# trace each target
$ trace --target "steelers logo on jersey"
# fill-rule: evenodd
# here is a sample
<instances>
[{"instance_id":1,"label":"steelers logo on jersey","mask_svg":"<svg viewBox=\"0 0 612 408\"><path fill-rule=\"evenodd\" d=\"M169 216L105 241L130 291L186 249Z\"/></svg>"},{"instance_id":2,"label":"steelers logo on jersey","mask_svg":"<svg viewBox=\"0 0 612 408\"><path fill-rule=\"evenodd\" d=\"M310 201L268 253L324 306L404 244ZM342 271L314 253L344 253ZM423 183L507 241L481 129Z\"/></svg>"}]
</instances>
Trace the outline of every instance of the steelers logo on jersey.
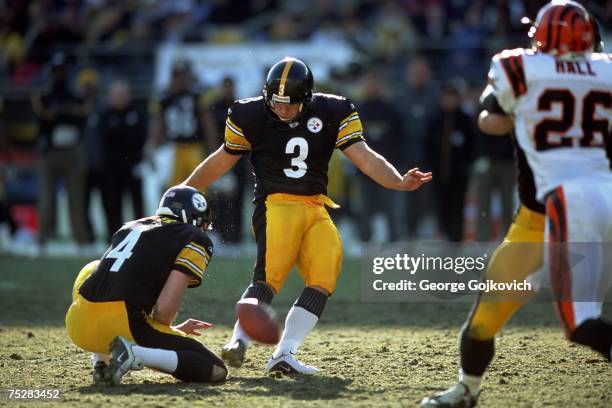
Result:
<instances>
[{"instance_id":1,"label":"steelers logo on jersey","mask_svg":"<svg viewBox=\"0 0 612 408\"><path fill-rule=\"evenodd\" d=\"M194 206L197 210L202 212L206 210L207 206L207 203L205 198L202 194L196 193L192 196L192 202Z\"/></svg>"},{"instance_id":2,"label":"steelers logo on jersey","mask_svg":"<svg viewBox=\"0 0 612 408\"><path fill-rule=\"evenodd\" d=\"M308 120L307 125L308 130L313 133L317 133L321 131L323 127L323 124L321 120L317 117L313 117Z\"/></svg>"}]
</instances>

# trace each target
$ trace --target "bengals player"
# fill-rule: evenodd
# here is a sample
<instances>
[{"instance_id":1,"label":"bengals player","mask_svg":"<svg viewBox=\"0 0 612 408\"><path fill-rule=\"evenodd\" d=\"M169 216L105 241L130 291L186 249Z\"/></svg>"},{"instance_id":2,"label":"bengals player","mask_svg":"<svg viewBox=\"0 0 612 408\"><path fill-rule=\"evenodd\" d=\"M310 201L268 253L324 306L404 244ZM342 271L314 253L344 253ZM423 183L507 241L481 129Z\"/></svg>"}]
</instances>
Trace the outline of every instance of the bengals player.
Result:
<instances>
[{"instance_id":1,"label":"bengals player","mask_svg":"<svg viewBox=\"0 0 612 408\"><path fill-rule=\"evenodd\" d=\"M506 134L514 128L520 179L521 207L504 241L497 249L489 265L486 278L502 282L529 277L537 286L551 285L554 301L567 338L572 342L589 347L611 360L612 326L601 318L601 300L597 294L608 290L601 255L595 252L569 270L567 250L575 242L590 242L593 248L612 241L612 229L600 220L612 217L612 181L609 152L606 158L604 143L609 147L611 110L612 62L609 56L603 53L597 24L582 6L572 1L553 1L541 9L530 32L534 50L506 50L494 57L489 75L490 83L482 95L483 109L479 117L479 125L486 134ZM528 292L524 297L488 299L481 293L460 334L461 368L459 382L447 390L424 399L420 405L424 407L475 407L484 374L494 355L494 337L507 321L533 294ZM540 269L546 256L551 268ZM591 209L584 208L584 199L587 195ZM571 117L578 112L582 115L579 121ZM562 105L558 112L553 109L556 104ZM594 218L586 214L597 213Z\"/></svg>"},{"instance_id":2,"label":"bengals player","mask_svg":"<svg viewBox=\"0 0 612 408\"><path fill-rule=\"evenodd\" d=\"M267 303L281 290L291 268L296 264L305 284L305 288L287 315L283 336L268 362L267 370L273 372L313 374L316 369L297 360L293 357L322 314L329 296L333 294L342 263L342 248L339 234L325 207L338 207L327 195L327 168L334 149L339 149L363 172L384 187L401 191L411 191L430 181L433 176L414 168L402 175L384 158L369 148L364 138L362 124L354 105L345 97L313 92L313 76L309 67L302 61L288 57L274 64L268 72L262 96L237 101L228 111L224 144L195 169L185 183L200 189L205 188L232 167L243 154L249 154L255 177L253 228L257 245L257 258L252 281L243 296ZM250 340L236 321L232 338L223 349L222 357L232 366L240 367Z\"/></svg>"}]
</instances>

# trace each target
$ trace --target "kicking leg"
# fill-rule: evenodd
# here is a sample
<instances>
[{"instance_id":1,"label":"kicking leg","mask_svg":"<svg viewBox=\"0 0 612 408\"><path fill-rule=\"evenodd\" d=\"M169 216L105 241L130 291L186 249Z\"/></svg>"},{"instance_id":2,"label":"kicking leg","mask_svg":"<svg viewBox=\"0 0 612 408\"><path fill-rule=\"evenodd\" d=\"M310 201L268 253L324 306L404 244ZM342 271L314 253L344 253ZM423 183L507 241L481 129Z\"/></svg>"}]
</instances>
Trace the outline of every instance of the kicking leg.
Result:
<instances>
[{"instance_id":1,"label":"kicking leg","mask_svg":"<svg viewBox=\"0 0 612 408\"><path fill-rule=\"evenodd\" d=\"M250 342L250 338L244 331L241 326L239 321L237 320L234 327L232 336L230 340L222 349L221 358L230 366L236 368L241 367L245 359L245 354ZM243 298L255 298L264 303L270 304L274 296L273 290L263 282L255 282L246 290L242 297Z\"/></svg>"},{"instance_id":2,"label":"kicking leg","mask_svg":"<svg viewBox=\"0 0 612 408\"><path fill-rule=\"evenodd\" d=\"M94 384L102 384L108 382L105 374L109 363L110 356L107 354L96 353L92 353L93 376L93 380Z\"/></svg>"},{"instance_id":3,"label":"kicking leg","mask_svg":"<svg viewBox=\"0 0 612 408\"><path fill-rule=\"evenodd\" d=\"M304 223L302 217L302 203L295 201L289 201L279 202L271 196L264 201L258 201L253 214L252 223L257 245L257 257L251 286L243 294L242 298L255 298L264 303L270 304L275 294L279 292L297 259L300 248ZM238 368L243 364L250 339L236 320L231 340L222 348L222 356L229 366Z\"/></svg>"}]
</instances>

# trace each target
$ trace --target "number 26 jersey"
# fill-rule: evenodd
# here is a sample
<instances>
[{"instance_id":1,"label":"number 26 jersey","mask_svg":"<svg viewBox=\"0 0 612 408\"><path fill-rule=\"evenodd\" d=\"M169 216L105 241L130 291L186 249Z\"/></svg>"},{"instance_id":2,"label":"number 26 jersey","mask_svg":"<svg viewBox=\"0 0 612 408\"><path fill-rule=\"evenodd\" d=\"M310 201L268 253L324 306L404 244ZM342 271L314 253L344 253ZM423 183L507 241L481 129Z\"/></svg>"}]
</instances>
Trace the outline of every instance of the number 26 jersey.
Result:
<instances>
[{"instance_id":1,"label":"number 26 jersey","mask_svg":"<svg viewBox=\"0 0 612 408\"><path fill-rule=\"evenodd\" d=\"M334 95L316 93L297 121L287 123L273 119L267 112L263 96L236 101L229 110L226 122L224 149L231 154L244 154L249 152L255 178L255 200L259 199L273 193L284 193L300 195L327 194L327 176L328 164L335 148L344 149L355 143L364 141L362 124L353 104L346 98Z\"/></svg>"},{"instance_id":2,"label":"number 26 jersey","mask_svg":"<svg viewBox=\"0 0 612 408\"><path fill-rule=\"evenodd\" d=\"M587 53L580 55L557 57L524 49L514 49L501 52L493 57L489 74L489 83L502 109L514 119L517 141L524 151L535 178L538 200L542 202L547 194L567 180L577 177L611 177L609 159L606 154L606 144L610 145L610 127L612 120L612 60L610 55L602 53Z\"/></svg>"}]
</instances>

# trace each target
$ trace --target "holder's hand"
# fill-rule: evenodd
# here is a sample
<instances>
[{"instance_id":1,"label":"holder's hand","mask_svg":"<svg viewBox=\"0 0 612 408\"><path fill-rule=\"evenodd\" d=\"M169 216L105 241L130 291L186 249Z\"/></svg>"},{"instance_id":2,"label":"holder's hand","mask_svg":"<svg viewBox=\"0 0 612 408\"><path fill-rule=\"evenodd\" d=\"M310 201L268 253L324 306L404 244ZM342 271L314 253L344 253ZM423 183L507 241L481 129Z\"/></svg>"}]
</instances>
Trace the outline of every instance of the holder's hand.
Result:
<instances>
[{"instance_id":1,"label":"holder's hand","mask_svg":"<svg viewBox=\"0 0 612 408\"><path fill-rule=\"evenodd\" d=\"M197 330L202 329L207 329L214 326L210 323L190 318L178 325L172 327L175 329L177 329L187 334L196 336L200 336L202 334Z\"/></svg>"}]
</instances>

